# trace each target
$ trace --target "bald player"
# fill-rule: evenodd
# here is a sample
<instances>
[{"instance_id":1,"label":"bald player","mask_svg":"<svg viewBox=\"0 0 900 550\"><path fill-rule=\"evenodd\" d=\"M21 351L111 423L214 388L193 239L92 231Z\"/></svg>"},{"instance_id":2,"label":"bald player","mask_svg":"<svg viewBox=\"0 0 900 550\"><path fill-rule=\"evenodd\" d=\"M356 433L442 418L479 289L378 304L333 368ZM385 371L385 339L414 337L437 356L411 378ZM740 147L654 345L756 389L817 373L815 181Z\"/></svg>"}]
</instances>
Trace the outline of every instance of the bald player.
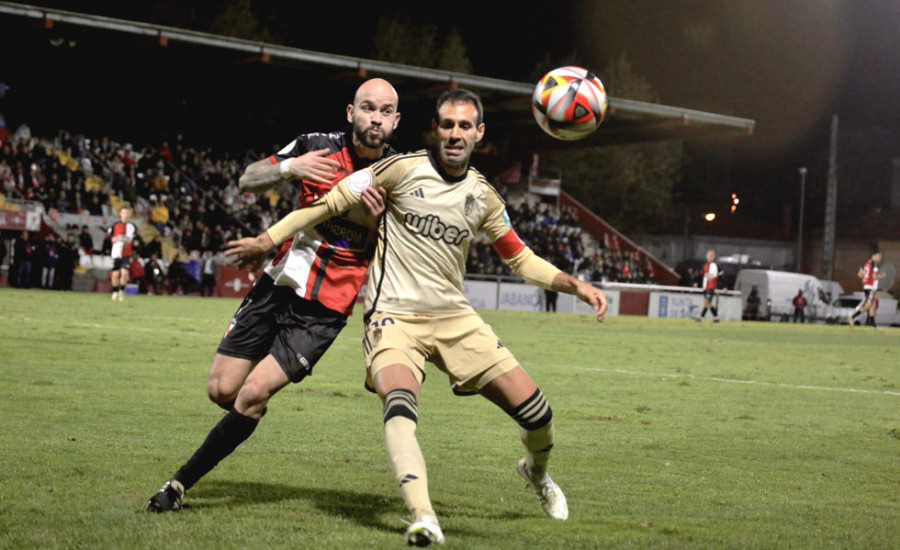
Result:
<instances>
[{"instance_id":1,"label":"bald player","mask_svg":"<svg viewBox=\"0 0 900 550\"><path fill-rule=\"evenodd\" d=\"M380 194L371 190L360 205L326 221L303 229L287 238L230 321L216 353L208 379L208 397L227 411L193 455L148 502L148 510L159 512L181 510L184 493L253 433L271 397L290 382L298 383L307 377L342 329L353 308L375 248L377 219L384 207ZM398 96L391 84L382 79L371 79L360 85L345 114L352 129L343 132L302 134L274 155L249 165L239 180L240 191L261 193L288 179L298 186L300 210L323 196L345 176L395 152L387 145L399 122Z\"/></svg>"},{"instance_id":2,"label":"bald player","mask_svg":"<svg viewBox=\"0 0 900 550\"><path fill-rule=\"evenodd\" d=\"M516 274L547 289L572 294L592 306L600 322L606 317L607 300L603 292L564 273L536 255L520 240L512 227L500 196L469 163L473 149L485 132L481 98L465 89L447 91L438 100L432 125L434 148L388 158L344 179L329 194L306 209L297 210L259 236L231 242L228 254L251 263L298 229L315 225L361 203L368 188L384 188L387 194L386 209L379 227L378 247L367 284L364 353L367 370L367 385L382 398L386 448L394 477L412 518L406 532L407 544L424 546L445 540L429 495L425 461L416 438L419 392L425 377L426 360L447 374L455 394L480 394L505 411L517 425L526 456L515 467L537 498L547 516L564 521L569 516L565 495L547 472L554 441L553 413L546 398L508 349L469 304L463 286L465 261L472 238L483 231L490 239L496 251Z\"/></svg>"}]
</instances>

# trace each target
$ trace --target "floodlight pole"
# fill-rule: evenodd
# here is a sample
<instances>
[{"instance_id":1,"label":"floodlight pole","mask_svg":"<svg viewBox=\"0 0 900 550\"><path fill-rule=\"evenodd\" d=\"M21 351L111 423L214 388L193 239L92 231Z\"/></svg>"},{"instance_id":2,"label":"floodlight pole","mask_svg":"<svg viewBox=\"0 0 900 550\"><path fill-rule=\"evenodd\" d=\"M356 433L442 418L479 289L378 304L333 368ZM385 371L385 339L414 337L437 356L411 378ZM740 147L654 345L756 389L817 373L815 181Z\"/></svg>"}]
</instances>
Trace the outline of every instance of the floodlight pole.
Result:
<instances>
[{"instance_id":1,"label":"floodlight pole","mask_svg":"<svg viewBox=\"0 0 900 550\"><path fill-rule=\"evenodd\" d=\"M838 130L838 115L833 115L832 119L827 188L823 244L822 278L826 280L834 280L833 274L836 224L837 192L837 152Z\"/></svg>"},{"instance_id":2,"label":"floodlight pole","mask_svg":"<svg viewBox=\"0 0 900 550\"><path fill-rule=\"evenodd\" d=\"M804 208L805 202L805 181L807 173L807 167L800 167L799 169L801 193L800 198L799 223L797 255L797 263L796 272L800 273L802 268L803 235Z\"/></svg>"}]
</instances>

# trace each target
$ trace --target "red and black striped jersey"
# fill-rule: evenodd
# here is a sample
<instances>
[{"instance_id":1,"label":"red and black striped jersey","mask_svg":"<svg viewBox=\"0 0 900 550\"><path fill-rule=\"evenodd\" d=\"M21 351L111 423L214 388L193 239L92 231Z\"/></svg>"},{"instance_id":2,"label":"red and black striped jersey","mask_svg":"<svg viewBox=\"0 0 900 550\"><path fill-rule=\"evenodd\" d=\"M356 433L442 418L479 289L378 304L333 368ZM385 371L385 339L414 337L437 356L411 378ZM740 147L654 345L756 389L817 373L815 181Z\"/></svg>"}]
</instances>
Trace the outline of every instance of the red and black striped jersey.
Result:
<instances>
[{"instance_id":1,"label":"red and black striped jersey","mask_svg":"<svg viewBox=\"0 0 900 550\"><path fill-rule=\"evenodd\" d=\"M872 290L877 288L877 275L880 270L876 261L869 259L864 265L862 269L862 276L864 289Z\"/></svg>"},{"instance_id":2,"label":"red and black striped jersey","mask_svg":"<svg viewBox=\"0 0 900 550\"><path fill-rule=\"evenodd\" d=\"M112 246L111 253L111 258L130 258L133 254L133 242L137 234L137 229L134 223L118 221L106 231L111 237Z\"/></svg>"},{"instance_id":3,"label":"red and black striped jersey","mask_svg":"<svg viewBox=\"0 0 900 550\"><path fill-rule=\"evenodd\" d=\"M363 209L356 209L330 219L308 230L297 233L280 247L276 256L266 270L277 284L291 286L302 298L319 302L327 308L349 315L352 311L375 247L376 237L366 226ZM363 159L356 156L350 132L303 134L268 159L273 164L317 150L328 149L327 157L337 160L340 166L332 180L326 184L305 180L293 180L299 187L298 209L304 207L327 193L343 178L356 170L364 168L379 159ZM382 158L396 153L392 148L386 147Z\"/></svg>"}]
</instances>

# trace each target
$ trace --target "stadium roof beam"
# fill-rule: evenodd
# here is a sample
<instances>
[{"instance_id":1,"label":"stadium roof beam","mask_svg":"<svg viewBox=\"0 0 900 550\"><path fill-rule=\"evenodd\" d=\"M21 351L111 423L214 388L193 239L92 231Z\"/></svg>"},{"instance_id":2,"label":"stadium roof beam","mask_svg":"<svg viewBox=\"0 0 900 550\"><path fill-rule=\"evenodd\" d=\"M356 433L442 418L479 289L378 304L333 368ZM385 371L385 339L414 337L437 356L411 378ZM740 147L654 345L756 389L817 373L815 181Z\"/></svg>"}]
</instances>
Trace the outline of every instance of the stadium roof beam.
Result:
<instances>
[{"instance_id":1,"label":"stadium roof beam","mask_svg":"<svg viewBox=\"0 0 900 550\"><path fill-rule=\"evenodd\" d=\"M531 119L529 106L534 84L517 82L335 54L319 52L165 26L0 1L0 13L41 20L45 24L59 23L151 37L161 46L177 42L248 53L256 61L298 63L335 67L359 75L376 74L397 79L402 78L423 83L418 89L417 94L426 95L434 91L463 86L482 93L486 109L503 115L491 123L495 127L513 127ZM714 137L752 135L755 124L754 120L613 97L609 97L607 120L587 143L592 145L675 139L694 139Z\"/></svg>"}]
</instances>

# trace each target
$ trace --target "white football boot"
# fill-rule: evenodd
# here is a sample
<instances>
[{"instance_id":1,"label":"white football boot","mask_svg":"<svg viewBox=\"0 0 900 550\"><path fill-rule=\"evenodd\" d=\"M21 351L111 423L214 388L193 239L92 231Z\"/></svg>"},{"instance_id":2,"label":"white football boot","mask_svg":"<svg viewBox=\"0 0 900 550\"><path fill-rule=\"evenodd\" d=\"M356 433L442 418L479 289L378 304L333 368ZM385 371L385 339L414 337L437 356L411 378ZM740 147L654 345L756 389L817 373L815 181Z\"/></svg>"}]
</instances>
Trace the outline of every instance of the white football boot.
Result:
<instances>
[{"instance_id":1,"label":"white football boot","mask_svg":"<svg viewBox=\"0 0 900 550\"><path fill-rule=\"evenodd\" d=\"M525 459L521 459L517 465L517 470L520 476L526 481L527 487L531 489L537 496L545 513L552 518L565 521L568 517L568 508L566 498L557 484L550 478L549 474L545 474L541 480L534 480L528 469Z\"/></svg>"},{"instance_id":2,"label":"white football boot","mask_svg":"<svg viewBox=\"0 0 900 550\"><path fill-rule=\"evenodd\" d=\"M444 537L436 516L432 515L423 515L410 524L406 531L406 537L408 545L422 547L428 546L433 543L440 544L444 544Z\"/></svg>"}]
</instances>

